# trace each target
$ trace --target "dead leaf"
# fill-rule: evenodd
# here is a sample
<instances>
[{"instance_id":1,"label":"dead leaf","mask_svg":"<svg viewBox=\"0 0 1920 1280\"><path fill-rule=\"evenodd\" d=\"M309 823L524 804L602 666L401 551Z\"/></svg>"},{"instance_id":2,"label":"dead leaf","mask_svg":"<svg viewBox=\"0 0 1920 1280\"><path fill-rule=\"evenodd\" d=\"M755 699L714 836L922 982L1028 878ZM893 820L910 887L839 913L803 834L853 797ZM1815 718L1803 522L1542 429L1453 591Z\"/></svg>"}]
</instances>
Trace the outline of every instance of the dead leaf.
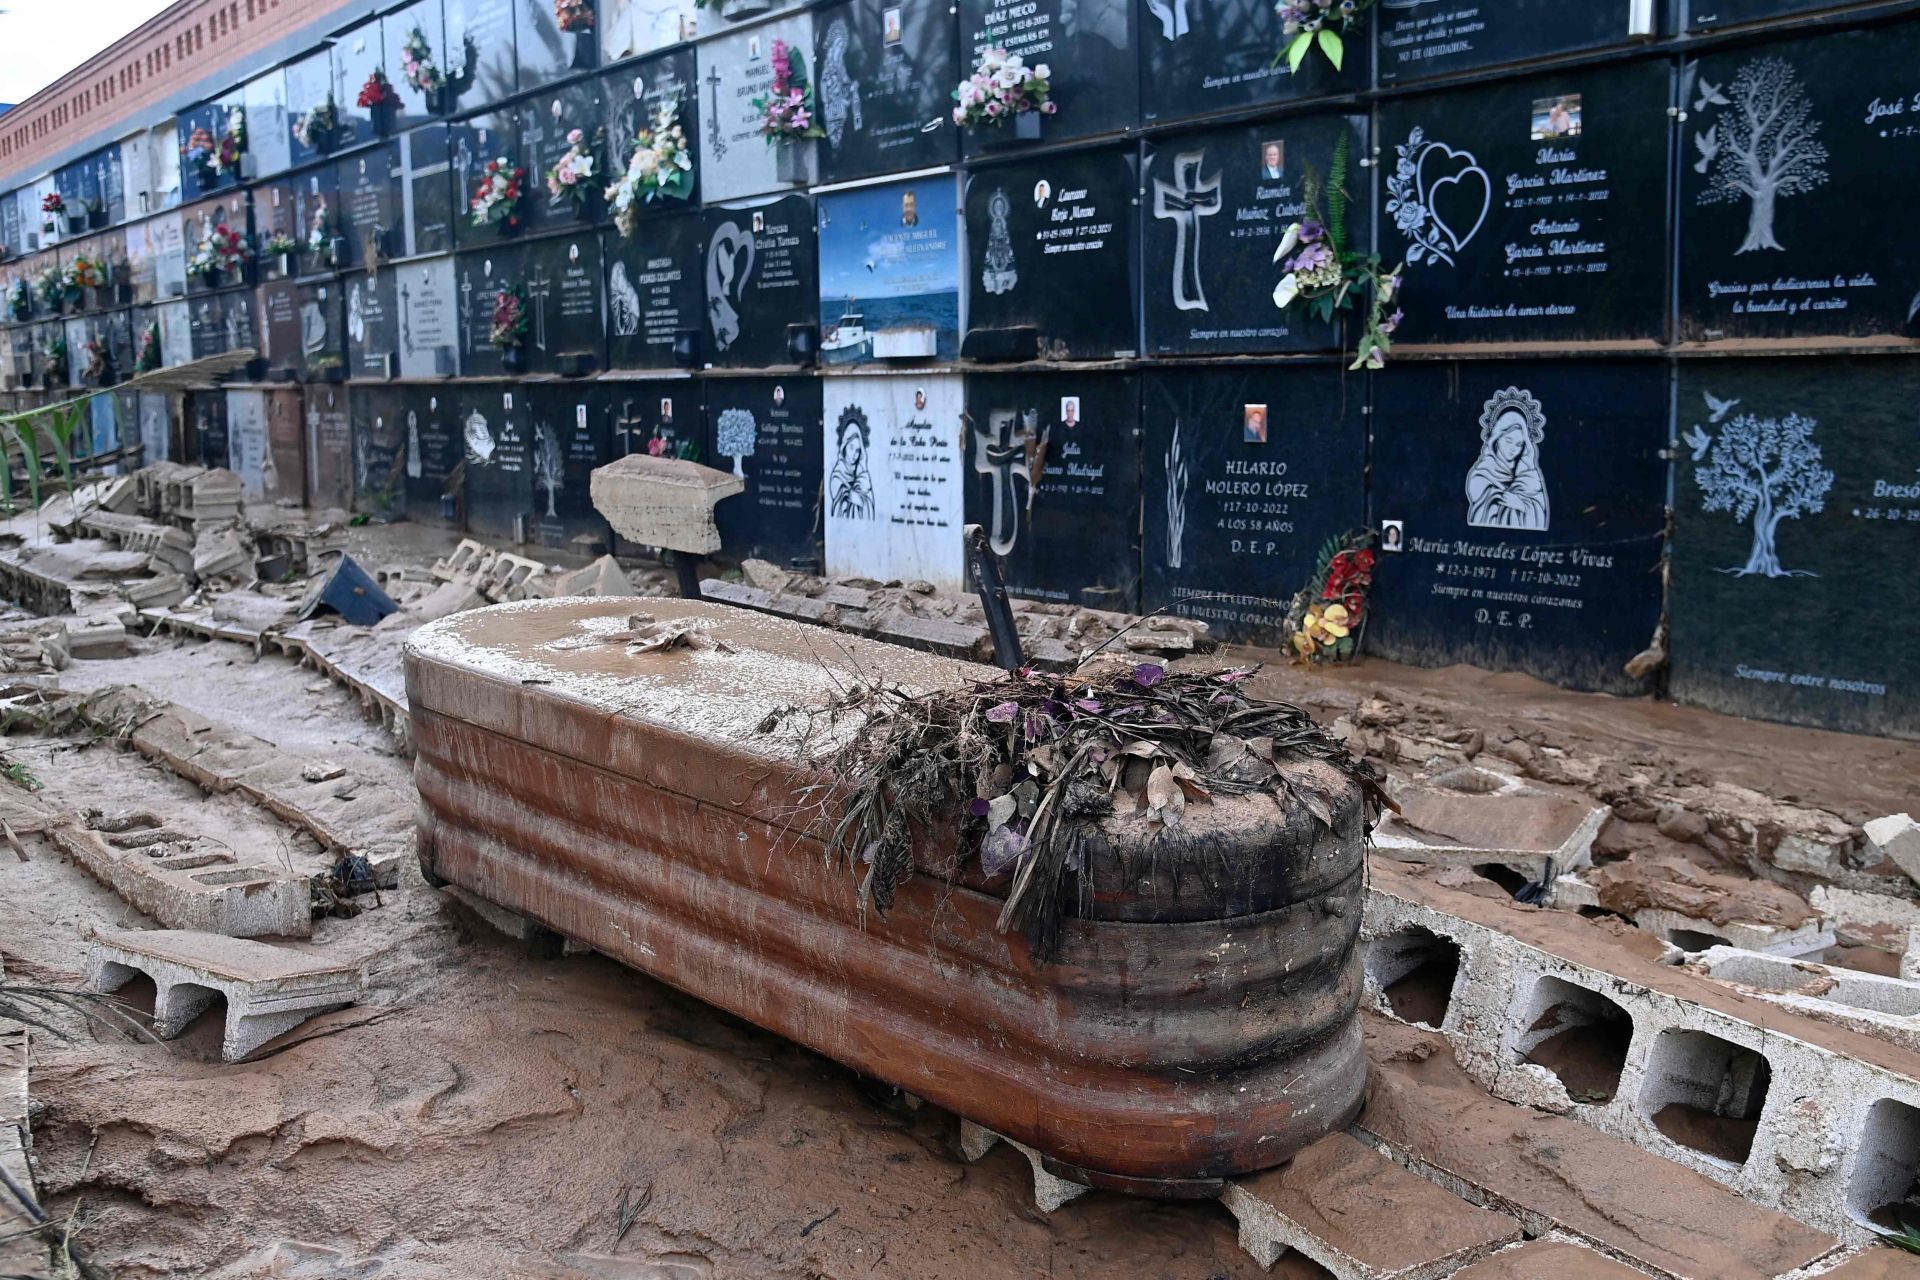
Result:
<instances>
[{"instance_id":1,"label":"dead leaf","mask_svg":"<svg viewBox=\"0 0 1920 1280\"><path fill-rule=\"evenodd\" d=\"M1147 759L1151 759L1161 754L1161 747L1156 743L1143 739L1132 741L1122 748L1123 753L1128 755Z\"/></svg>"},{"instance_id":2,"label":"dead leaf","mask_svg":"<svg viewBox=\"0 0 1920 1280\"><path fill-rule=\"evenodd\" d=\"M1168 827L1176 826L1183 817L1186 797L1172 769L1165 765L1160 765L1153 770L1147 782L1146 793L1150 820L1156 820Z\"/></svg>"},{"instance_id":3,"label":"dead leaf","mask_svg":"<svg viewBox=\"0 0 1920 1280\"><path fill-rule=\"evenodd\" d=\"M1172 775L1188 799L1199 800L1211 800L1211 794L1198 773L1187 762L1176 762L1172 769Z\"/></svg>"}]
</instances>

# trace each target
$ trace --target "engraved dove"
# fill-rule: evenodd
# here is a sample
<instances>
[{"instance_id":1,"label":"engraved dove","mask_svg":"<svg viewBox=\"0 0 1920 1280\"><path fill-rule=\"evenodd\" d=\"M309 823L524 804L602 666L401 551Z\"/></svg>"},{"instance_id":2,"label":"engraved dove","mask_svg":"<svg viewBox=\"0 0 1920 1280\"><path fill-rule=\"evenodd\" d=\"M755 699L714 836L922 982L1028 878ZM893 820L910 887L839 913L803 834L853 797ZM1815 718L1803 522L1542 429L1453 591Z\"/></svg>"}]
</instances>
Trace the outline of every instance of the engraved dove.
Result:
<instances>
[{"instance_id":1,"label":"engraved dove","mask_svg":"<svg viewBox=\"0 0 1920 1280\"><path fill-rule=\"evenodd\" d=\"M1727 400L1718 398L1709 392L1702 391L1703 397L1710 411L1709 423L1719 424L1730 411L1741 402L1738 398Z\"/></svg>"},{"instance_id":2,"label":"engraved dove","mask_svg":"<svg viewBox=\"0 0 1920 1280\"><path fill-rule=\"evenodd\" d=\"M1699 425L1695 423L1681 438L1692 449L1692 460L1698 462L1703 458L1712 441L1712 437Z\"/></svg>"},{"instance_id":3,"label":"engraved dove","mask_svg":"<svg viewBox=\"0 0 1920 1280\"><path fill-rule=\"evenodd\" d=\"M1702 79L1699 83L1693 110L1700 111L1711 105L1725 106L1730 104L1729 100L1721 91L1719 87Z\"/></svg>"},{"instance_id":4,"label":"engraved dove","mask_svg":"<svg viewBox=\"0 0 1920 1280\"><path fill-rule=\"evenodd\" d=\"M1721 148L1718 132L1718 125L1716 124L1703 133L1694 135L1694 144L1701 157L1693 165L1696 172L1705 174L1716 158Z\"/></svg>"}]
</instances>

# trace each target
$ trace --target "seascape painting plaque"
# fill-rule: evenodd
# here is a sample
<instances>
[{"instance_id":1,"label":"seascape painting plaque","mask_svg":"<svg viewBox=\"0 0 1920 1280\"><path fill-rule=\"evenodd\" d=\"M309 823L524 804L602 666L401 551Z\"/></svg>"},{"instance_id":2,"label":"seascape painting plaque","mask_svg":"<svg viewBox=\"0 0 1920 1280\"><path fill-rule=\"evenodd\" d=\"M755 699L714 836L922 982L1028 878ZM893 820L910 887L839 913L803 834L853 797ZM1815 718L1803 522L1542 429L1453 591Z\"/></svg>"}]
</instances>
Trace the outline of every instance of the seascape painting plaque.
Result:
<instances>
[{"instance_id":1,"label":"seascape painting plaque","mask_svg":"<svg viewBox=\"0 0 1920 1280\"><path fill-rule=\"evenodd\" d=\"M455 260L457 313L460 331L459 367L463 376L478 377L500 376L505 372L501 351L491 341L494 310L499 292L510 287L524 288L524 250L519 244L500 244L493 249L461 254Z\"/></svg>"},{"instance_id":2,"label":"seascape painting plaque","mask_svg":"<svg viewBox=\"0 0 1920 1280\"><path fill-rule=\"evenodd\" d=\"M806 196L790 195L747 209L710 209L704 215L705 246L701 271L705 314L702 359L712 367L751 368L792 363L787 347L789 326L814 323L818 313L819 273L814 203Z\"/></svg>"},{"instance_id":3,"label":"seascape painting plaque","mask_svg":"<svg viewBox=\"0 0 1920 1280\"><path fill-rule=\"evenodd\" d=\"M693 0L600 0L598 17L603 61L609 63L651 52L691 38L696 34L700 9Z\"/></svg>"},{"instance_id":4,"label":"seascape painting plaque","mask_svg":"<svg viewBox=\"0 0 1920 1280\"><path fill-rule=\"evenodd\" d=\"M530 414L523 388L517 385L470 385L462 388L458 399L462 439L464 446L466 529L475 535L501 541L513 541L528 530L534 509Z\"/></svg>"},{"instance_id":5,"label":"seascape painting plaque","mask_svg":"<svg viewBox=\"0 0 1920 1280\"><path fill-rule=\"evenodd\" d=\"M958 374L957 375L841 377L823 379L826 567L829 576L928 582L956 592L964 586L965 485L962 436L963 380Z\"/></svg>"},{"instance_id":6,"label":"seascape painting plaque","mask_svg":"<svg viewBox=\"0 0 1920 1280\"><path fill-rule=\"evenodd\" d=\"M962 77L989 47L1021 57L1028 68L1047 67L1051 99L1058 105L1058 113L1040 119L1043 141L1054 142L1118 131L1135 125L1139 118L1139 70L1133 39L1136 0L960 0L958 5L961 34ZM1012 142L1010 130L1004 126L963 133L963 141L970 156L985 153Z\"/></svg>"},{"instance_id":7,"label":"seascape painting plaque","mask_svg":"<svg viewBox=\"0 0 1920 1280\"><path fill-rule=\"evenodd\" d=\"M951 174L830 193L818 199L820 286L820 359L827 365L911 358L952 360L958 353L960 238L956 206L956 180Z\"/></svg>"},{"instance_id":8,"label":"seascape painting plaque","mask_svg":"<svg viewBox=\"0 0 1920 1280\"><path fill-rule=\"evenodd\" d=\"M611 231L604 233L601 244L607 260L607 334L610 367L617 369L664 369L674 367L673 345L678 331L702 329L706 312L703 270L708 224L700 214L688 213L652 221L644 238L626 239Z\"/></svg>"},{"instance_id":9,"label":"seascape painting plaque","mask_svg":"<svg viewBox=\"0 0 1920 1280\"><path fill-rule=\"evenodd\" d=\"M397 407L399 451L407 518L416 522L443 525L459 521L459 509L449 496L449 482L465 455L464 430L454 397L442 388L404 387Z\"/></svg>"},{"instance_id":10,"label":"seascape painting plaque","mask_svg":"<svg viewBox=\"0 0 1920 1280\"><path fill-rule=\"evenodd\" d=\"M535 529L540 545L571 550L574 538L583 537L602 547L610 547L610 529L591 501L590 481L592 470L611 461L610 424L611 394L607 387L540 384L525 388L533 425L531 444Z\"/></svg>"},{"instance_id":11,"label":"seascape painting plaque","mask_svg":"<svg viewBox=\"0 0 1920 1280\"><path fill-rule=\"evenodd\" d=\"M796 86L813 87L811 16L803 12L726 33L696 46L701 125L702 199L712 202L762 194L787 186L778 176L779 149L759 132L766 113L754 100L766 98L773 80L773 57L776 41L786 46Z\"/></svg>"},{"instance_id":12,"label":"seascape painting plaque","mask_svg":"<svg viewBox=\"0 0 1920 1280\"><path fill-rule=\"evenodd\" d=\"M1687 66L1680 77L1687 119L1680 127L1680 337L1689 340L1825 337L1920 337L1920 247L1900 219L1845 215L1859 193L1911 173L1920 162L1920 91L1913 70L1920 55L1920 22L1719 52ZM1847 230L1835 233L1837 214Z\"/></svg>"},{"instance_id":13,"label":"seascape painting plaque","mask_svg":"<svg viewBox=\"0 0 1920 1280\"><path fill-rule=\"evenodd\" d=\"M1008 590L1016 595L1095 608L1133 612L1139 608L1141 463L1139 388L1132 375L1092 373L975 375L967 377L966 519L986 529L992 549L1000 557Z\"/></svg>"},{"instance_id":14,"label":"seascape painting plaque","mask_svg":"<svg viewBox=\"0 0 1920 1280\"><path fill-rule=\"evenodd\" d=\"M570 151L569 134L578 129L584 141L591 144L603 128L604 110L599 81L587 80L531 99L518 108L519 138L529 176L522 214L533 232L580 225L599 217L604 207L600 193L610 178L604 136L595 145L595 165L587 180L574 185L572 192L581 195L577 201L563 186L563 195L554 196L544 176Z\"/></svg>"},{"instance_id":15,"label":"seascape painting plaque","mask_svg":"<svg viewBox=\"0 0 1920 1280\"><path fill-rule=\"evenodd\" d=\"M1336 364L1155 371L1141 375L1143 558L1142 607L1206 621L1221 640L1279 646L1288 602L1313 570L1325 541L1361 526L1365 510L1365 382Z\"/></svg>"},{"instance_id":16,"label":"seascape painting plaque","mask_svg":"<svg viewBox=\"0 0 1920 1280\"><path fill-rule=\"evenodd\" d=\"M1146 145L1140 215L1143 271L1142 290L1147 351L1155 355L1325 351L1341 344L1340 327L1310 317L1304 304L1281 309L1274 292L1286 270L1275 254L1288 227L1307 215L1309 185L1327 186L1346 156L1349 245L1364 246L1370 237L1366 180L1354 164L1365 152L1362 120L1343 116L1312 116L1153 141ZM1320 206L1325 217L1329 202L1323 193Z\"/></svg>"},{"instance_id":17,"label":"seascape painting plaque","mask_svg":"<svg viewBox=\"0 0 1920 1280\"><path fill-rule=\"evenodd\" d=\"M504 110L471 117L449 126L451 154L454 243L463 249L510 242L518 238L518 231L496 223L476 226L471 217L470 200L482 180L488 163L503 159L527 171L523 180L521 210L523 225L527 206L534 200L534 187L538 181L520 145L515 112Z\"/></svg>"},{"instance_id":18,"label":"seascape painting plaque","mask_svg":"<svg viewBox=\"0 0 1920 1280\"><path fill-rule=\"evenodd\" d=\"M1659 362L1526 361L1401 364L1374 379L1372 505L1380 552L1363 644L1365 651L1426 667L1465 662L1491 670L1524 672L1572 688L1627 694L1646 691L1622 667L1652 641L1660 612L1660 562L1665 510L1668 373Z\"/></svg>"},{"instance_id":19,"label":"seascape painting plaque","mask_svg":"<svg viewBox=\"0 0 1920 1280\"><path fill-rule=\"evenodd\" d=\"M1132 152L1117 149L1051 157L1000 167L975 169L968 173L965 206L968 258L966 279L970 330L1036 329L1042 359L1093 359L1134 356L1138 349L1138 322L1132 301L1138 295L1134 248L1135 167Z\"/></svg>"},{"instance_id":20,"label":"seascape painting plaque","mask_svg":"<svg viewBox=\"0 0 1920 1280\"><path fill-rule=\"evenodd\" d=\"M1920 364L1906 359L1682 361L1679 374L1671 605L1672 692L1676 698L1724 712L1857 733L1920 739L1920 648L1897 638L1920 606L1920 586L1910 568L1920 557ZM1825 625L1793 625L1796 619L1820 619Z\"/></svg>"},{"instance_id":21,"label":"seascape painting plaque","mask_svg":"<svg viewBox=\"0 0 1920 1280\"><path fill-rule=\"evenodd\" d=\"M450 252L454 242L453 223L456 213L450 132L445 125L433 124L409 132L400 139L400 160L402 171L403 222L406 234L404 252L413 255ZM457 210L465 211L463 196Z\"/></svg>"},{"instance_id":22,"label":"seascape painting plaque","mask_svg":"<svg viewBox=\"0 0 1920 1280\"><path fill-rule=\"evenodd\" d=\"M1379 78L1383 85L1620 44L1654 35L1654 5L1646 0L1591 0L1574 6L1552 0L1402 0L1383 0L1367 17L1379 27Z\"/></svg>"},{"instance_id":23,"label":"seascape painting plaque","mask_svg":"<svg viewBox=\"0 0 1920 1280\"><path fill-rule=\"evenodd\" d=\"M456 60L461 68L457 74L449 70L449 91L461 111L509 98L519 88L513 0L445 0L443 8L450 50L459 50L458 57L447 64L450 69Z\"/></svg>"},{"instance_id":24,"label":"seascape painting plaque","mask_svg":"<svg viewBox=\"0 0 1920 1280\"><path fill-rule=\"evenodd\" d=\"M392 267L346 276L339 285L345 296L345 332L349 374L352 378L375 379L387 378L398 370L390 368L398 349L400 320L397 295L397 270Z\"/></svg>"},{"instance_id":25,"label":"seascape painting plaque","mask_svg":"<svg viewBox=\"0 0 1920 1280\"><path fill-rule=\"evenodd\" d=\"M463 338L454 259L446 257L411 261L390 269L394 278L399 330L398 350L401 375L408 378L451 377L459 371L459 353Z\"/></svg>"},{"instance_id":26,"label":"seascape painting plaque","mask_svg":"<svg viewBox=\"0 0 1920 1280\"><path fill-rule=\"evenodd\" d=\"M1143 0L1144 11L1138 18L1142 57L1141 109L1144 120L1162 122L1266 103L1298 100L1357 91L1366 84L1365 34L1350 45L1341 69L1336 70L1324 56L1310 56L1294 72L1275 54L1285 46L1280 19L1271 0L1222 0L1202 5L1199 0Z\"/></svg>"},{"instance_id":27,"label":"seascape painting plaque","mask_svg":"<svg viewBox=\"0 0 1920 1280\"><path fill-rule=\"evenodd\" d=\"M821 380L810 375L781 378L715 378L706 381L707 465L732 471L746 481L745 492L722 501L715 511L724 549L731 555L763 558L782 565L819 555L821 490L824 477Z\"/></svg>"},{"instance_id":28,"label":"seascape painting plaque","mask_svg":"<svg viewBox=\"0 0 1920 1280\"><path fill-rule=\"evenodd\" d=\"M952 89L962 75L955 18L947 0L844 0L815 10L813 23L815 47L812 61L820 122L826 136L818 143L820 180L834 182L949 163L958 158L959 132L951 123Z\"/></svg>"},{"instance_id":29,"label":"seascape painting plaque","mask_svg":"<svg viewBox=\"0 0 1920 1280\"><path fill-rule=\"evenodd\" d=\"M335 234L345 240L344 257L335 263L336 269L344 270L364 266L395 255L405 234L402 230L403 214L399 193L399 161L397 144L389 143L380 147L367 149L337 161L333 169L338 193L338 216Z\"/></svg>"},{"instance_id":30,"label":"seascape painting plaque","mask_svg":"<svg viewBox=\"0 0 1920 1280\"><path fill-rule=\"evenodd\" d=\"M1665 338L1667 287L1661 221L1650 212L1664 208L1672 126L1668 114L1670 75L1664 63L1573 70L1491 86L1388 102L1381 108L1382 259L1405 264L1404 321L1394 338L1407 343L1655 341Z\"/></svg>"},{"instance_id":31,"label":"seascape painting plaque","mask_svg":"<svg viewBox=\"0 0 1920 1280\"><path fill-rule=\"evenodd\" d=\"M606 367L606 331L603 316L603 280L599 237L592 233L530 242L523 247L521 282L528 302L529 326L525 348L529 372L559 372L565 357L587 357L591 371Z\"/></svg>"},{"instance_id":32,"label":"seascape painting plaque","mask_svg":"<svg viewBox=\"0 0 1920 1280\"><path fill-rule=\"evenodd\" d=\"M638 133L654 129L663 111L670 109L683 132L694 167L694 191L684 199L668 196L641 204L637 215L644 220L699 206L700 172L704 159L700 128L702 112L697 90L694 50L684 47L615 68L602 77L601 95L605 103L609 175L617 179L627 171Z\"/></svg>"}]
</instances>

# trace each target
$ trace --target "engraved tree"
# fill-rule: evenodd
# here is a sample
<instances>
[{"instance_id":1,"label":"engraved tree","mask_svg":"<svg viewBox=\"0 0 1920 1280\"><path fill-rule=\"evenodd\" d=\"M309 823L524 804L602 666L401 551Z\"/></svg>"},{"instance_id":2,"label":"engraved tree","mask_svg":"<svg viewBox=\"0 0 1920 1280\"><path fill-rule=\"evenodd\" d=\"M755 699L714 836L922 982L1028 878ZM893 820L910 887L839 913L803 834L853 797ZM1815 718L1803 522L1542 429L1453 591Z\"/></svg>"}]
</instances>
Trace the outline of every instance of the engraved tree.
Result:
<instances>
[{"instance_id":1,"label":"engraved tree","mask_svg":"<svg viewBox=\"0 0 1920 1280\"><path fill-rule=\"evenodd\" d=\"M1783 419L1741 414L1723 428L1704 464L1693 476L1704 496L1703 511L1730 511L1736 520L1752 522L1753 539L1748 560L1742 568L1722 570L1737 576L1818 576L1808 571L1792 571L1781 567L1776 553L1775 534L1780 521L1822 511L1835 474L1821 466L1823 452L1811 438L1818 421L1792 412Z\"/></svg>"},{"instance_id":2,"label":"engraved tree","mask_svg":"<svg viewBox=\"0 0 1920 1280\"><path fill-rule=\"evenodd\" d=\"M564 486L564 458L559 434L543 423L537 425L533 463L535 484L546 493L548 518L557 518L556 495Z\"/></svg>"},{"instance_id":3,"label":"engraved tree","mask_svg":"<svg viewBox=\"0 0 1920 1280\"><path fill-rule=\"evenodd\" d=\"M1698 198L1704 204L1750 200L1748 230L1736 254L1763 249L1784 250L1773 232L1777 199L1806 192L1826 183L1827 148L1816 139L1821 125L1812 116L1812 107L1791 65L1779 57L1763 57L1741 66L1727 92L1727 105L1711 127L1695 138L1702 173L1711 165L1709 182Z\"/></svg>"},{"instance_id":4,"label":"engraved tree","mask_svg":"<svg viewBox=\"0 0 1920 1280\"><path fill-rule=\"evenodd\" d=\"M1189 472L1187 462L1181 448L1179 424L1177 420L1166 458L1166 472L1167 478L1166 501L1168 525L1168 567L1176 570L1183 567L1184 553L1183 546L1186 521L1186 499Z\"/></svg>"}]
</instances>

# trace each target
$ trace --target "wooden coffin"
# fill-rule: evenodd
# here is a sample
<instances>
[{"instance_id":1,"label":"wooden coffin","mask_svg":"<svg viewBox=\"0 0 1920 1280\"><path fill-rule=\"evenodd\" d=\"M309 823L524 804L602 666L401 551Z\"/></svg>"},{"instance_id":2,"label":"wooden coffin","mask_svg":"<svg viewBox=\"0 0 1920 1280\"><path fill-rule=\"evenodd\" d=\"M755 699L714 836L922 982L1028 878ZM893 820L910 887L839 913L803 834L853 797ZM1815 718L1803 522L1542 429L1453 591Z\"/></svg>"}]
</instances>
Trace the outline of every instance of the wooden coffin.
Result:
<instances>
[{"instance_id":1,"label":"wooden coffin","mask_svg":"<svg viewBox=\"0 0 1920 1280\"><path fill-rule=\"evenodd\" d=\"M1037 963L1023 935L996 931L1001 887L957 867L951 849L928 851L886 915L858 909L856 868L828 863L821 837L827 829L791 742L759 728L773 709L814 704L857 680L925 688L995 678L993 671L702 601L570 599L507 604L451 616L415 632L405 661L421 808L420 860L431 881L454 883L744 1018L1042 1151L1058 1173L1095 1185L1159 1195L1207 1194L1224 1177L1273 1166L1354 1116L1366 1081L1358 1018L1365 812L1359 789L1325 764L1299 765L1335 804L1332 829L1261 794L1193 806L1180 829L1151 838L1140 818L1107 818L1082 884L1063 895L1080 913L1064 922L1056 958ZM662 620L697 618L720 646L634 653L616 639L637 607Z\"/></svg>"}]
</instances>

